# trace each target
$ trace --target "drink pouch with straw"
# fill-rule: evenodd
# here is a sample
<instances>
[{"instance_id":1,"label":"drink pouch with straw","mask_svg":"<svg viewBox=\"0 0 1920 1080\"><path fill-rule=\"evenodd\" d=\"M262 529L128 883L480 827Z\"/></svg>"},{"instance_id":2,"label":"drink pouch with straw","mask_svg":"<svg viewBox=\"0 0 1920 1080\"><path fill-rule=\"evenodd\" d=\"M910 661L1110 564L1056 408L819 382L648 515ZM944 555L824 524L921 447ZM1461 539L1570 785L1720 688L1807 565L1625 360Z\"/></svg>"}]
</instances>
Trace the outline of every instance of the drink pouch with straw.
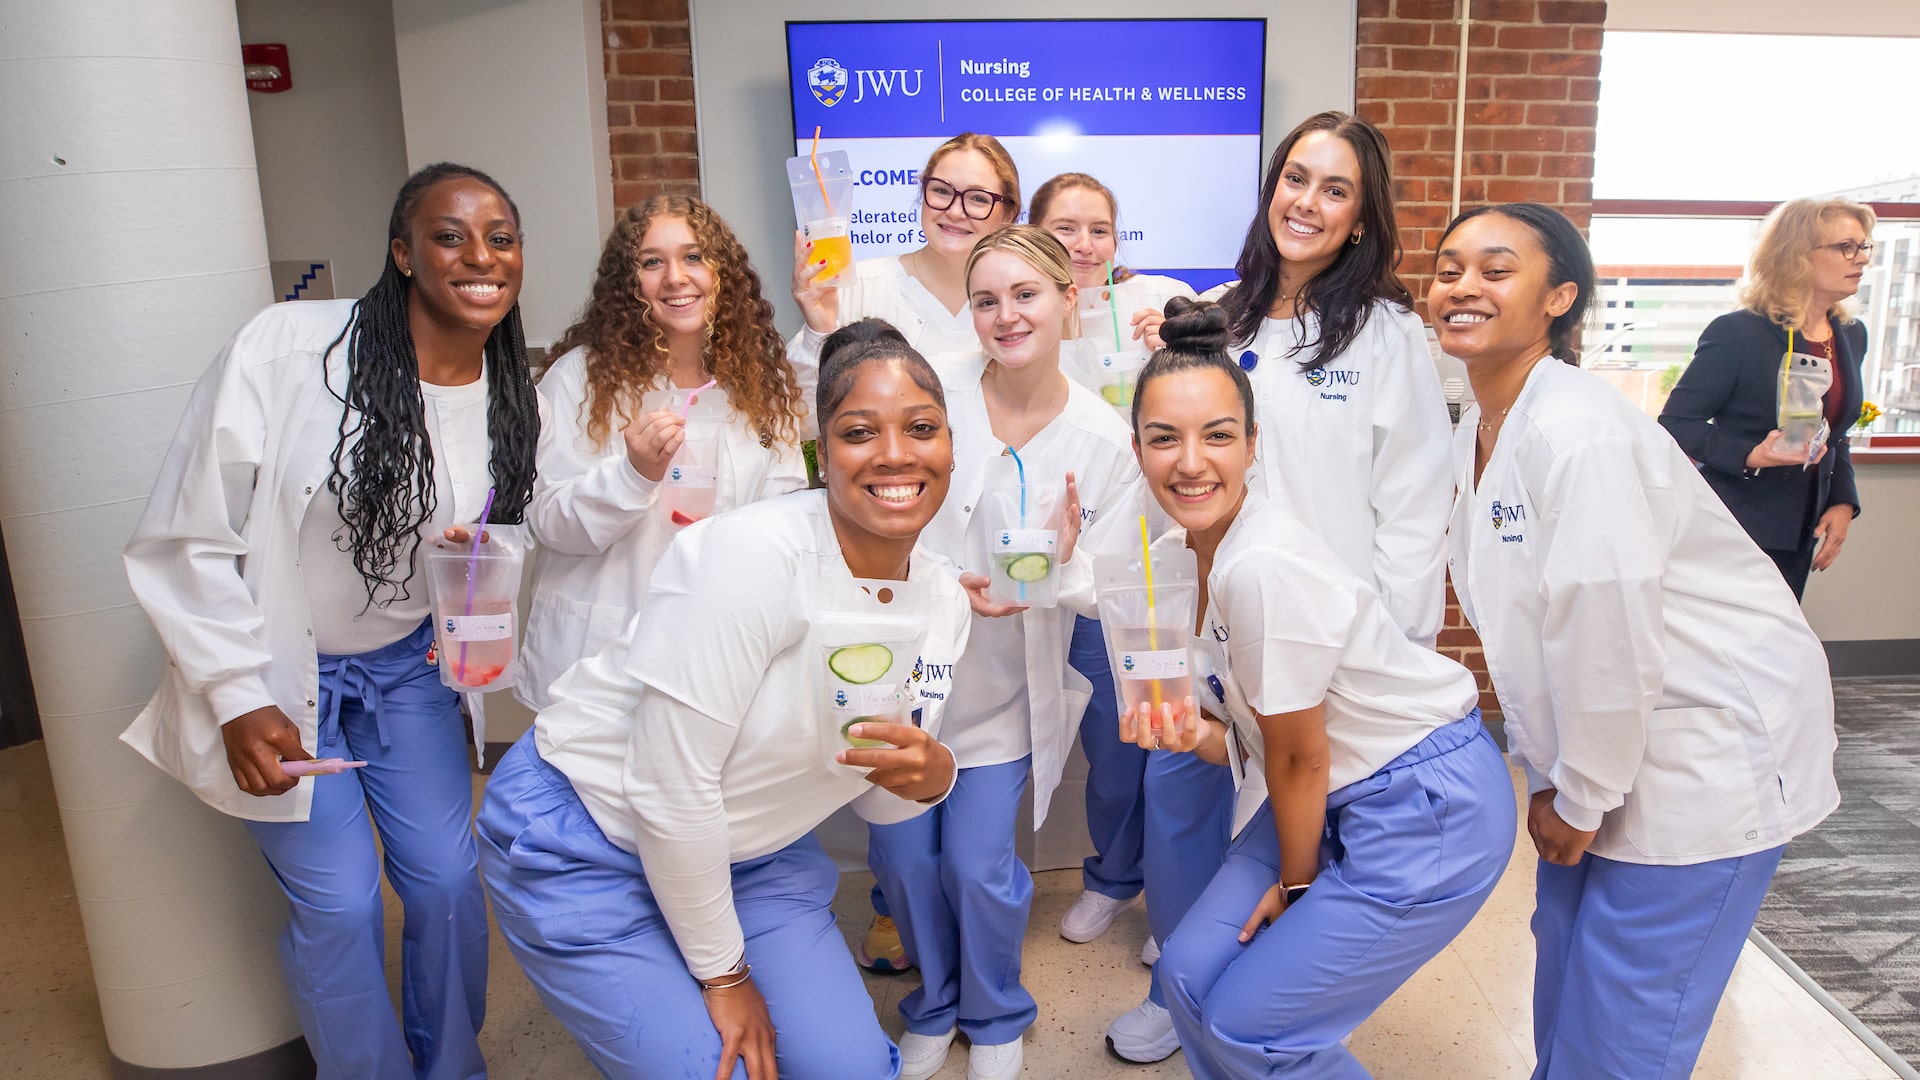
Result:
<instances>
[{"instance_id":1,"label":"drink pouch with straw","mask_svg":"<svg viewBox=\"0 0 1920 1080\"><path fill-rule=\"evenodd\" d=\"M478 533L470 544L454 545L438 532L423 553L433 602L436 660L443 684L459 691L491 691L511 688L517 675L518 600L522 573L530 538L525 525L486 524L475 527Z\"/></svg>"},{"instance_id":2,"label":"drink pouch with straw","mask_svg":"<svg viewBox=\"0 0 1920 1080\"><path fill-rule=\"evenodd\" d=\"M1827 436L1828 430L1824 398L1833 383L1833 371L1827 360L1812 354L1794 351L1794 330L1789 329L1789 347L1781 362L1778 401L1777 425L1784 433L1780 445L1790 451L1804 453L1810 462Z\"/></svg>"},{"instance_id":3,"label":"drink pouch with straw","mask_svg":"<svg viewBox=\"0 0 1920 1080\"><path fill-rule=\"evenodd\" d=\"M1065 505L1065 482L1045 482L1025 475L1024 464L1012 450L988 464L988 478L981 495L980 508L988 534L990 598L1033 608L1050 608L1057 605L1059 585L1057 545L1060 516Z\"/></svg>"},{"instance_id":4,"label":"drink pouch with straw","mask_svg":"<svg viewBox=\"0 0 1920 1080\"><path fill-rule=\"evenodd\" d=\"M823 578L816 592L814 637L819 646L822 665L821 694L822 722L817 725L820 752L829 769L861 773L868 771L837 763L836 755L847 748L888 746L883 740L861 739L846 733L853 724L864 722L912 723L918 697L910 682L930 625L931 590L924 582Z\"/></svg>"},{"instance_id":5,"label":"drink pouch with straw","mask_svg":"<svg viewBox=\"0 0 1920 1080\"><path fill-rule=\"evenodd\" d=\"M852 263L850 218L854 179L846 151L817 152L817 130L814 153L787 159L786 169L792 194L797 223L804 239L812 244L810 257L815 261L826 260L821 282L834 285L845 284L843 273Z\"/></svg>"},{"instance_id":6,"label":"drink pouch with straw","mask_svg":"<svg viewBox=\"0 0 1920 1080\"><path fill-rule=\"evenodd\" d=\"M1146 524L1142 517L1142 552L1097 557L1093 563L1099 614L1122 710L1137 704L1150 705L1156 714L1164 701L1178 705L1193 694L1193 662L1188 650L1200 584L1195 555L1183 546L1150 550L1145 542Z\"/></svg>"},{"instance_id":7,"label":"drink pouch with straw","mask_svg":"<svg viewBox=\"0 0 1920 1080\"><path fill-rule=\"evenodd\" d=\"M715 513L721 452L731 408L725 391L710 384L692 390L679 388L649 392L642 397L642 414L664 409L680 413L685 421L684 442L669 462L656 495L655 511L666 516L674 527L684 527Z\"/></svg>"},{"instance_id":8,"label":"drink pouch with straw","mask_svg":"<svg viewBox=\"0 0 1920 1080\"><path fill-rule=\"evenodd\" d=\"M1081 325L1085 336L1094 343L1094 354L1086 361L1092 387L1130 423L1134 388L1139 372L1151 357L1144 344L1131 338L1131 314L1124 322L1118 309L1118 293L1112 281L1112 265L1109 261L1107 265L1108 282L1105 286L1088 290L1093 303L1081 305Z\"/></svg>"}]
</instances>

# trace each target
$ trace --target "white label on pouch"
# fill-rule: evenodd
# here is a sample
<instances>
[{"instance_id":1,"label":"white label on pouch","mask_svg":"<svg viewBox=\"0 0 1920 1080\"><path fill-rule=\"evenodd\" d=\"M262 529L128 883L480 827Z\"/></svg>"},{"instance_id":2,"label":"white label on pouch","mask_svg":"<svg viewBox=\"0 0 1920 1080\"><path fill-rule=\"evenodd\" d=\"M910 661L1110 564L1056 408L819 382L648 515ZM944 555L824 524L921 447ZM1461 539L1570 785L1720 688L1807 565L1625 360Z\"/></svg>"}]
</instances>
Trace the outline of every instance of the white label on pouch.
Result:
<instances>
[{"instance_id":1,"label":"white label on pouch","mask_svg":"<svg viewBox=\"0 0 1920 1080\"><path fill-rule=\"evenodd\" d=\"M513 614L509 613L461 615L448 615L443 617L442 626L445 636L450 641L486 641L511 639L514 634Z\"/></svg>"},{"instance_id":2,"label":"white label on pouch","mask_svg":"<svg viewBox=\"0 0 1920 1080\"><path fill-rule=\"evenodd\" d=\"M838 685L833 688L831 707L835 714L862 716L890 716L900 711L910 700L898 686L868 685Z\"/></svg>"},{"instance_id":3,"label":"white label on pouch","mask_svg":"<svg viewBox=\"0 0 1920 1080\"><path fill-rule=\"evenodd\" d=\"M806 222L803 228L803 239L810 241L848 236L851 232L849 219L836 217Z\"/></svg>"},{"instance_id":4,"label":"white label on pouch","mask_svg":"<svg viewBox=\"0 0 1920 1080\"><path fill-rule=\"evenodd\" d=\"M1054 530L1024 529L1012 529L999 532L993 536L994 552L999 553L1051 553L1055 550L1058 533Z\"/></svg>"},{"instance_id":5,"label":"white label on pouch","mask_svg":"<svg viewBox=\"0 0 1920 1080\"><path fill-rule=\"evenodd\" d=\"M1134 680L1179 678L1190 676L1187 649L1122 652L1120 659L1121 677Z\"/></svg>"},{"instance_id":6,"label":"white label on pouch","mask_svg":"<svg viewBox=\"0 0 1920 1080\"><path fill-rule=\"evenodd\" d=\"M669 486L700 488L708 488L715 487L717 482L717 466L676 465L670 468L664 482Z\"/></svg>"}]
</instances>

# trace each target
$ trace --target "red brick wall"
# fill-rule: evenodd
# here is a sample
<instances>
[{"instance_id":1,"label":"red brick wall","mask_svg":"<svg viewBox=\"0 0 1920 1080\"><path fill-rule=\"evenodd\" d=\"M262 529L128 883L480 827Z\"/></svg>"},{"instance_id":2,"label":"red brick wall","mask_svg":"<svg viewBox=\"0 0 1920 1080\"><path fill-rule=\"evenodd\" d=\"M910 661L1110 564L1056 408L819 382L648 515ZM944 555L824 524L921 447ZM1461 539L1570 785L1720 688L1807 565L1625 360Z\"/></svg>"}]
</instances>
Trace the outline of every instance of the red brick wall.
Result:
<instances>
[{"instance_id":1,"label":"red brick wall","mask_svg":"<svg viewBox=\"0 0 1920 1080\"><path fill-rule=\"evenodd\" d=\"M1462 206L1487 202L1536 201L1556 206L1583 228L1589 223L1604 0L1471 0ZM1423 310L1433 254L1452 199L1460 0L1358 0L1356 101L1359 113L1381 126L1393 148L1397 206L1405 255L1400 270ZM686 0L601 0L616 207L623 208L654 192L699 192ZM1478 640L1465 624L1450 594L1440 648L1474 670L1481 680L1483 711L1498 714Z\"/></svg>"},{"instance_id":2,"label":"red brick wall","mask_svg":"<svg viewBox=\"0 0 1920 1080\"><path fill-rule=\"evenodd\" d=\"M1486 202L1534 201L1556 206L1584 229L1591 217L1594 132L1597 110L1604 0L1472 0L1468 55L1463 208ZM1432 252L1445 225L1452 195L1459 37L1458 0L1359 0L1356 95L1358 112L1381 127L1395 151L1396 201L1405 252L1400 273L1422 304L1431 275Z\"/></svg>"},{"instance_id":3,"label":"red brick wall","mask_svg":"<svg viewBox=\"0 0 1920 1080\"><path fill-rule=\"evenodd\" d=\"M692 70L687 0L602 0L601 13L615 207L619 211L655 193L699 193Z\"/></svg>"},{"instance_id":4,"label":"red brick wall","mask_svg":"<svg viewBox=\"0 0 1920 1080\"><path fill-rule=\"evenodd\" d=\"M1591 219L1594 136L1597 113L1604 0L1471 0L1466 97L1462 208L1490 202L1534 201L1556 206L1584 230ZM1435 251L1453 196L1460 0L1358 0L1356 104L1358 112L1381 127L1393 149L1397 211L1405 254L1399 270L1423 311ZM1449 588L1446 621L1439 640L1440 650L1472 669L1480 682L1482 711L1493 717L1499 710L1478 638L1467 625Z\"/></svg>"}]
</instances>

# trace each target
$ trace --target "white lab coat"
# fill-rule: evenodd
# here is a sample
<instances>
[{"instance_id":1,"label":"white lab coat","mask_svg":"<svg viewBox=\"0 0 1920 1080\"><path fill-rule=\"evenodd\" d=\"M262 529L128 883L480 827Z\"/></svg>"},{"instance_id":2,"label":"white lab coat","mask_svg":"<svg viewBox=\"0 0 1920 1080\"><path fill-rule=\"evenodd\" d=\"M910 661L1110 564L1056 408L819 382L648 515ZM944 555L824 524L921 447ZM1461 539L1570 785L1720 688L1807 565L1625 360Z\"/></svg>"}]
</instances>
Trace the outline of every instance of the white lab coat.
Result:
<instances>
[{"instance_id":1,"label":"white lab coat","mask_svg":"<svg viewBox=\"0 0 1920 1080\"><path fill-rule=\"evenodd\" d=\"M1057 608L1031 608L1019 614L1026 640L1025 680L1029 703L1035 830L1042 826L1092 692L1091 683L1067 663L1076 614L1097 619L1091 566L1094 555L1122 552L1139 543L1138 521L1144 507L1145 486L1124 425L1098 396L1071 380L1065 409L1019 451L1029 479L1060 483L1068 471L1074 472L1082 509L1082 531L1072 559L1059 565L1060 591ZM1005 449L992 433L980 387L985 361L977 352L971 357L945 357L936 366L947 394L949 419L954 429L956 467L947 500L922 536L922 543L953 560L963 572L990 573L983 531L969 529L987 479L987 465Z\"/></svg>"},{"instance_id":2,"label":"white lab coat","mask_svg":"<svg viewBox=\"0 0 1920 1080\"><path fill-rule=\"evenodd\" d=\"M620 429L611 431L604 446L594 446L585 431L586 358L584 349L574 349L555 362L538 385L543 417L537 452L538 473L526 519L541 546L534 565L531 602L515 696L536 713L551 703L550 685L574 662L596 653L620 633L636 612L654 567L679 528L651 510L658 485L642 477L629 463ZM716 513L806 487L805 467L796 445L763 446L760 435L736 409L725 428L716 491Z\"/></svg>"},{"instance_id":3,"label":"white lab coat","mask_svg":"<svg viewBox=\"0 0 1920 1080\"><path fill-rule=\"evenodd\" d=\"M1376 301L1375 309L1346 352L1318 371L1302 373L1300 366L1312 353L1287 354L1302 338L1295 319L1267 319L1247 350L1229 351L1238 360L1249 350L1258 357L1249 377L1255 391L1259 441L1251 482L1319 534L1356 573L1373 583L1403 632L1416 643L1433 647L1443 620L1445 588L1445 525L1451 504L1448 446L1450 420L1421 321L1412 312L1386 301ZM1317 340L1318 319L1307 315L1304 341ZM1206 294L1212 300L1224 294L1225 286Z\"/></svg>"},{"instance_id":4,"label":"white lab coat","mask_svg":"<svg viewBox=\"0 0 1920 1080\"><path fill-rule=\"evenodd\" d=\"M1205 632L1193 641L1197 676L1195 699L1228 722L1250 754L1249 772L1264 774L1264 742L1257 716L1294 712L1324 703L1329 752L1328 791L1334 791L1368 777L1440 728L1466 717L1478 701L1475 679L1463 666L1406 639L1371 586L1352 572L1319 537L1275 503L1251 490L1215 553L1206 584ZM1168 535L1184 544L1184 533L1177 531Z\"/></svg>"},{"instance_id":5,"label":"white lab coat","mask_svg":"<svg viewBox=\"0 0 1920 1080\"><path fill-rule=\"evenodd\" d=\"M216 809L237 817L262 821L306 821L314 785L303 782L284 795L259 798L242 792L233 779L220 730L225 722L258 708L277 705L296 726L309 754L317 749L318 656L299 544L302 523L316 496L323 496L344 407L328 386L344 391L347 346L326 351L350 320L353 299L280 303L262 311L240 329L196 385L147 505L124 551L129 583L152 622L170 659L157 690L121 739ZM426 588L418 574L412 587Z\"/></svg>"},{"instance_id":6,"label":"white lab coat","mask_svg":"<svg viewBox=\"0 0 1920 1080\"><path fill-rule=\"evenodd\" d=\"M866 317L881 318L900 331L909 344L929 360L952 354L964 356L977 351L980 343L973 325L970 307L964 304L958 313L950 312L919 281L906 272L898 256L883 256L855 261L849 283L839 291L838 321L842 326ZM788 342L787 357L799 376L808 402L812 403L818 380L821 348L826 337L806 326Z\"/></svg>"},{"instance_id":7,"label":"white lab coat","mask_svg":"<svg viewBox=\"0 0 1920 1080\"><path fill-rule=\"evenodd\" d=\"M821 582L852 579L832 527L824 491L801 491L695 523L674 539L648 587L645 617L634 620L609 646L569 669L553 688L554 703L535 722L535 740L542 759L562 771L608 840L642 858L653 894L692 972L709 978L731 965L743 947L730 895L729 865L776 852L805 835L849 802L863 819L881 824L910 819L927 809L870 784L863 774L826 763L818 727L831 722L826 700L825 655L814 617ZM928 585L932 594L917 672L949 672L966 643L972 614L950 563L922 545L913 551L908 579ZM920 679L922 726L937 737L947 688Z\"/></svg>"},{"instance_id":8,"label":"white lab coat","mask_svg":"<svg viewBox=\"0 0 1920 1080\"><path fill-rule=\"evenodd\" d=\"M1601 379L1548 357L1533 368L1477 485L1472 480L1478 407L1463 415L1454 447L1459 488L1449 540L1453 580L1463 611L1480 635L1514 755L1527 772L1530 792L1556 788L1555 810L1574 828L1599 831L1590 851L1624 863L1687 864L1741 856L1780 845L1820 822L1839 802L1831 761L1837 744L1829 673L1823 649L1783 580L1664 430Z\"/></svg>"}]
</instances>

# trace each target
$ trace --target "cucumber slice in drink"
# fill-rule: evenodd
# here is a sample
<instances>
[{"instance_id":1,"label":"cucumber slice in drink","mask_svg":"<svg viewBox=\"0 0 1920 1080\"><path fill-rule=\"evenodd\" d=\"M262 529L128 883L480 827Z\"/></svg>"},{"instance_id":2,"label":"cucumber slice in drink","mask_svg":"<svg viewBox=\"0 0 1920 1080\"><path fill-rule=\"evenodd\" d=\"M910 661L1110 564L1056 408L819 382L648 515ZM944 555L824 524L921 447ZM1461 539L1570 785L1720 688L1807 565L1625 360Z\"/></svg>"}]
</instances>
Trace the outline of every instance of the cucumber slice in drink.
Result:
<instances>
[{"instance_id":1,"label":"cucumber slice in drink","mask_svg":"<svg viewBox=\"0 0 1920 1080\"><path fill-rule=\"evenodd\" d=\"M887 722L883 718L873 717L858 717L843 724L840 730L843 740L853 747L862 748L882 747L890 745L885 740L853 737L849 734L849 730L853 725L865 722Z\"/></svg>"},{"instance_id":2,"label":"cucumber slice in drink","mask_svg":"<svg viewBox=\"0 0 1920 1080\"><path fill-rule=\"evenodd\" d=\"M1132 405L1132 386L1120 384L1107 384L1100 387L1100 394L1109 404L1118 407L1125 407Z\"/></svg>"},{"instance_id":3,"label":"cucumber slice in drink","mask_svg":"<svg viewBox=\"0 0 1920 1080\"><path fill-rule=\"evenodd\" d=\"M1043 554L1031 553L1017 556L1006 562L1005 569L1008 577L1014 581L1028 583L1037 582L1045 579L1051 570L1051 559Z\"/></svg>"},{"instance_id":4,"label":"cucumber slice in drink","mask_svg":"<svg viewBox=\"0 0 1920 1080\"><path fill-rule=\"evenodd\" d=\"M893 655L885 645L869 644L845 647L835 650L829 657L827 663L831 672L847 683L858 685L870 684L884 677L893 664Z\"/></svg>"}]
</instances>

